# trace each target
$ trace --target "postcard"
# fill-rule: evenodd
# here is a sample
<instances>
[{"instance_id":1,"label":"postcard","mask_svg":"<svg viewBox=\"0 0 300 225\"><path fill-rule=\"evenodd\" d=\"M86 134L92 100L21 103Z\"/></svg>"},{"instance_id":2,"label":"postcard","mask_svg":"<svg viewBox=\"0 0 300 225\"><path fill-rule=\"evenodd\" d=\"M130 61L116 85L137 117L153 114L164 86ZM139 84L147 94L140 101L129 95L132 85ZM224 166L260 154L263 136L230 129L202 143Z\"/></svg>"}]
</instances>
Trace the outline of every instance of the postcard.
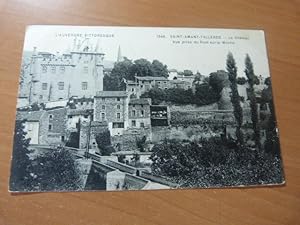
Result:
<instances>
[{"instance_id":1,"label":"postcard","mask_svg":"<svg viewBox=\"0 0 300 225\"><path fill-rule=\"evenodd\" d=\"M104 190L108 191L197 188L210 188L273 185L284 184L284 179L280 148L264 32L259 30L147 27L49 26L34 25L27 27L20 73L9 192L84 191Z\"/></svg>"}]
</instances>

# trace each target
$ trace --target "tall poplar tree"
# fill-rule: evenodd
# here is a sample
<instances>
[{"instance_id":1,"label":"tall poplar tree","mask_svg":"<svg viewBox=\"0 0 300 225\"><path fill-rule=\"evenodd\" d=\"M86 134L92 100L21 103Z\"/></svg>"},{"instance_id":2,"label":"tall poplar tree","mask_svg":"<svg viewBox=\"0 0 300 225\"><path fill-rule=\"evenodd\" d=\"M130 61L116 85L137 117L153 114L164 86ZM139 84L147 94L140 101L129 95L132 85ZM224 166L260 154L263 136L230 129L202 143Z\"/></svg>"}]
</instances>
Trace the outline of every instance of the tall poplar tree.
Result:
<instances>
[{"instance_id":1,"label":"tall poplar tree","mask_svg":"<svg viewBox=\"0 0 300 225\"><path fill-rule=\"evenodd\" d=\"M227 56L226 66L230 83L231 93L231 101L233 106L234 114L237 123L236 132L236 136L238 141L240 145L244 145L243 133L241 129L243 122L243 113L242 108L240 104L240 97L238 92L237 83L237 69L235 60L231 52L229 52Z\"/></svg>"},{"instance_id":2,"label":"tall poplar tree","mask_svg":"<svg viewBox=\"0 0 300 225\"><path fill-rule=\"evenodd\" d=\"M260 131L258 121L258 116L257 105L254 88L256 77L254 73L253 64L249 55L247 53L245 60L245 71L244 71L248 80L249 88L248 95L250 102L251 116L252 124L254 132L254 137L255 143L258 149L261 149L260 136Z\"/></svg>"}]
</instances>

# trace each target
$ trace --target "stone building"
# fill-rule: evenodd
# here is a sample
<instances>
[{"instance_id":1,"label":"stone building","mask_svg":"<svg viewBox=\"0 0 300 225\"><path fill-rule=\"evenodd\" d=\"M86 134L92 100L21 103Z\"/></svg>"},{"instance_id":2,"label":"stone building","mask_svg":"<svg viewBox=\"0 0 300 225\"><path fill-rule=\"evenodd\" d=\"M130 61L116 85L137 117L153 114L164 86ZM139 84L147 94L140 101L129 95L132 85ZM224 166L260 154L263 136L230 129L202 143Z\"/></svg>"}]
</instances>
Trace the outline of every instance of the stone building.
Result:
<instances>
[{"instance_id":1,"label":"stone building","mask_svg":"<svg viewBox=\"0 0 300 225\"><path fill-rule=\"evenodd\" d=\"M110 132L112 136L117 135L123 134L124 129L127 129L128 125L128 111L129 99L127 91L98 91L94 99L94 121L107 122Z\"/></svg>"},{"instance_id":2,"label":"stone building","mask_svg":"<svg viewBox=\"0 0 300 225\"><path fill-rule=\"evenodd\" d=\"M94 48L84 41L76 43L76 40L72 50L62 54L58 53L54 54L47 52L37 52L36 47L32 54L29 65L27 66L22 75L23 81L20 86L19 97L28 97L29 104L66 99L70 98L71 96L86 97L93 97L96 93L96 91L103 91L103 64L104 54L98 51L97 47Z\"/></svg>"},{"instance_id":3,"label":"stone building","mask_svg":"<svg viewBox=\"0 0 300 225\"><path fill-rule=\"evenodd\" d=\"M128 126L131 128L150 128L151 126L150 111L151 99L149 98L141 98L139 99L130 99L129 104L129 115Z\"/></svg>"},{"instance_id":4,"label":"stone building","mask_svg":"<svg viewBox=\"0 0 300 225\"><path fill-rule=\"evenodd\" d=\"M67 113L67 117L66 128L68 131L69 132L77 132L80 125L80 123L84 122L88 122L87 123L93 120L93 110L88 110L72 109L68 109Z\"/></svg>"},{"instance_id":5,"label":"stone building","mask_svg":"<svg viewBox=\"0 0 300 225\"><path fill-rule=\"evenodd\" d=\"M154 77L150 76L140 77L136 76L135 78L136 88L136 97L138 97L138 98L144 93L148 91L152 88L156 87L157 88L164 89L168 89L169 87L169 81L167 78L163 77Z\"/></svg>"},{"instance_id":6,"label":"stone building","mask_svg":"<svg viewBox=\"0 0 300 225\"><path fill-rule=\"evenodd\" d=\"M25 128L24 128L27 133L26 137L31 139L30 144L50 145L55 144L65 144L67 137L66 123L67 117L66 118L67 113L67 109L63 108L59 108L57 109L46 110L36 111L18 111L16 118L18 120L25 120Z\"/></svg>"}]
</instances>

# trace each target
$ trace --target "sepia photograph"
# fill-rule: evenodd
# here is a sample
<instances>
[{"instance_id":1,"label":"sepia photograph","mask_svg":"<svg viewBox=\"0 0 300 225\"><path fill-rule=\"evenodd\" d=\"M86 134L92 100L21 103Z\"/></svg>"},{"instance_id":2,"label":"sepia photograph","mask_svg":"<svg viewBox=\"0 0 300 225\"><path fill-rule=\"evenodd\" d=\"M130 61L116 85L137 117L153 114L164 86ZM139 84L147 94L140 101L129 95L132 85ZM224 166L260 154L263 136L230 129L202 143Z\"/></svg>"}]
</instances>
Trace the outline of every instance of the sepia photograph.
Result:
<instances>
[{"instance_id":1,"label":"sepia photograph","mask_svg":"<svg viewBox=\"0 0 300 225\"><path fill-rule=\"evenodd\" d=\"M12 156L9 192L107 191L201 188L243 187L267 185L280 185L285 182L281 157L279 137L274 106L271 80L264 31L260 30L146 27L48 26L35 25L27 27L21 63Z\"/></svg>"}]
</instances>

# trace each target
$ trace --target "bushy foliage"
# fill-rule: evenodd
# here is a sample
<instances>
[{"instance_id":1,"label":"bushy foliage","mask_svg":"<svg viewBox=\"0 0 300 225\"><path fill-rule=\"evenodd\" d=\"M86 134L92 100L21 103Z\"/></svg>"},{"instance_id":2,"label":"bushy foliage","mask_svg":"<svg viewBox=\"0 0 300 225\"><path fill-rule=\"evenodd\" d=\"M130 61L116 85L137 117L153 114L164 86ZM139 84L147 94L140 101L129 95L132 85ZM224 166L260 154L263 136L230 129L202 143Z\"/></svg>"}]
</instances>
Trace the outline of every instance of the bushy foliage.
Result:
<instances>
[{"instance_id":1,"label":"bushy foliage","mask_svg":"<svg viewBox=\"0 0 300 225\"><path fill-rule=\"evenodd\" d=\"M146 136L141 137L143 138L138 138L137 136L136 141L137 148L138 148L140 152L144 152L145 151L146 137Z\"/></svg>"},{"instance_id":2,"label":"bushy foliage","mask_svg":"<svg viewBox=\"0 0 300 225\"><path fill-rule=\"evenodd\" d=\"M154 174L167 177L173 181L178 183L183 187L197 187L243 185L249 184L250 185L261 184L273 182L282 182L282 170L279 158L275 157L271 154L263 153L258 154L252 150L247 148L240 148L236 143L216 138L213 138L199 142L193 142L181 143L174 140L165 141L160 144L156 144L153 148L153 153L150 158L154 161L151 167Z\"/></svg>"},{"instance_id":3,"label":"bushy foliage","mask_svg":"<svg viewBox=\"0 0 300 225\"><path fill-rule=\"evenodd\" d=\"M72 153L65 149L61 147L59 147L37 157L33 162L34 166L33 172L35 179L32 184L32 188L36 190L52 191L55 190L76 190L80 189L79 183L80 175L75 163L75 158Z\"/></svg>"},{"instance_id":4,"label":"bushy foliage","mask_svg":"<svg viewBox=\"0 0 300 225\"><path fill-rule=\"evenodd\" d=\"M101 155L106 156L112 155L110 154L115 151L111 144L111 138L110 131L108 129L100 133L96 134L96 141L98 148L100 151Z\"/></svg>"},{"instance_id":5,"label":"bushy foliage","mask_svg":"<svg viewBox=\"0 0 300 225\"><path fill-rule=\"evenodd\" d=\"M26 132L24 132L24 119L23 121L17 120L15 126L14 136L13 157L11 169L11 173L12 175L10 181L10 186L12 190L25 190L29 187L31 183L33 178L30 174L31 170L31 161L29 157L30 151L28 148L29 146L30 139L26 139Z\"/></svg>"},{"instance_id":6,"label":"bushy foliage","mask_svg":"<svg viewBox=\"0 0 300 225\"><path fill-rule=\"evenodd\" d=\"M180 105L189 104L195 104L200 106L214 103L218 101L220 97L220 95L216 92L206 83L202 84L196 85L196 89L195 93L190 89L185 90L181 88L172 88L164 90L163 89L155 88L150 89L148 92L143 93L141 97L147 98L151 98L152 99L152 103L155 105L159 104L163 102L169 102L175 104L182 104Z\"/></svg>"}]
</instances>

